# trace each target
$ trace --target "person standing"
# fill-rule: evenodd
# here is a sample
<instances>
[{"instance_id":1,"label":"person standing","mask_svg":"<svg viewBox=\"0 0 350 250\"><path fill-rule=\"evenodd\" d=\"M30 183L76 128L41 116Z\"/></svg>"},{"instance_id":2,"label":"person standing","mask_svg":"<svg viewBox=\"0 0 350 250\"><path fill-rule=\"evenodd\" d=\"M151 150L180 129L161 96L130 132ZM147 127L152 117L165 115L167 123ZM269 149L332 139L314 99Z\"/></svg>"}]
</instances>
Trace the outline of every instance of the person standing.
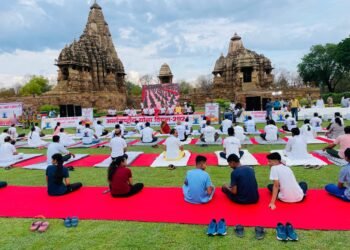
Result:
<instances>
[{"instance_id":1,"label":"person standing","mask_svg":"<svg viewBox=\"0 0 350 250\"><path fill-rule=\"evenodd\" d=\"M316 102L316 108L324 108L325 106L324 101L320 95Z\"/></svg>"},{"instance_id":2,"label":"person standing","mask_svg":"<svg viewBox=\"0 0 350 250\"><path fill-rule=\"evenodd\" d=\"M281 110L281 101L280 103L279 99L276 99L273 104L273 106L274 110L278 111Z\"/></svg>"},{"instance_id":3,"label":"person standing","mask_svg":"<svg viewBox=\"0 0 350 250\"><path fill-rule=\"evenodd\" d=\"M272 115L273 103L272 104L271 99L268 99L266 104L265 107L266 113L266 117L269 117L267 118L272 119Z\"/></svg>"},{"instance_id":4,"label":"person standing","mask_svg":"<svg viewBox=\"0 0 350 250\"><path fill-rule=\"evenodd\" d=\"M290 103L291 111L293 119L294 117L297 122L298 120L298 112L300 108L300 104L297 98L293 98Z\"/></svg>"},{"instance_id":5,"label":"person standing","mask_svg":"<svg viewBox=\"0 0 350 250\"><path fill-rule=\"evenodd\" d=\"M230 185L222 185L222 192L232 201L239 204L253 204L257 203L259 199L258 186L255 175L254 169L249 166L242 166L238 156L234 154L228 155L227 161L229 165L233 170L231 173L231 178Z\"/></svg>"}]
</instances>

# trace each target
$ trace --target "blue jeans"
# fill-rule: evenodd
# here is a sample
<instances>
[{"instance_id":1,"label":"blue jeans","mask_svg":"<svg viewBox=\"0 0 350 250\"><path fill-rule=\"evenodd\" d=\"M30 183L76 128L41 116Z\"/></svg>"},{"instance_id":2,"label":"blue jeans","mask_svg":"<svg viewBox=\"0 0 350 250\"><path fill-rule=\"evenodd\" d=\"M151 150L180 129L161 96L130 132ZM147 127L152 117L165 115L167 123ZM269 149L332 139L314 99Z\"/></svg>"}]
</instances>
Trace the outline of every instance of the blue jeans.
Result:
<instances>
[{"instance_id":1,"label":"blue jeans","mask_svg":"<svg viewBox=\"0 0 350 250\"><path fill-rule=\"evenodd\" d=\"M337 185L333 184L329 184L325 186L325 190L330 194L338 198L343 200L344 201L350 202L350 198L349 200L344 194L346 188L339 188Z\"/></svg>"},{"instance_id":2,"label":"blue jeans","mask_svg":"<svg viewBox=\"0 0 350 250\"><path fill-rule=\"evenodd\" d=\"M291 112L293 119L294 117L297 122L298 120L298 108L291 108Z\"/></svg>"}]
</instances>

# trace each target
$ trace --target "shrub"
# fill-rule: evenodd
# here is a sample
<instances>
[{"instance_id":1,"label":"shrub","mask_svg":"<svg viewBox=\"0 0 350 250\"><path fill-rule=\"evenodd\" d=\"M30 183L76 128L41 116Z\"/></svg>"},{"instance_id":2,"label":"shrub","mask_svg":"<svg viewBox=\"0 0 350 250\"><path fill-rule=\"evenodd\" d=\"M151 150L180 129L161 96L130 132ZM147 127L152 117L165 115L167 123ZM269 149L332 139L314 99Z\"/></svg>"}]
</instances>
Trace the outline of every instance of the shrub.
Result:
<instances>
[{"instance_id":1,"label":"shrub","mask_svg":"<svg viewBox=\"0 0 350 250\"><path fill-rule=\"evenodd\" d=\"M229 108L230 102L229 100L225 99L215 99L214 102L218 103L221 109L221 110L225 110Z\"/></svg>"},{"instance_id":2,"label":"shrub","mask_svg":"<svg viewBox=\"0 0 350 250\"><path fill-rule=\"evenodd\" d=\"M46 104L47 105L42 105L40 108L40 112L47 112L47 113L52 110L55 110L57 114L59 112L59 108L58 106Z\"/></svg>"}]
</instances>

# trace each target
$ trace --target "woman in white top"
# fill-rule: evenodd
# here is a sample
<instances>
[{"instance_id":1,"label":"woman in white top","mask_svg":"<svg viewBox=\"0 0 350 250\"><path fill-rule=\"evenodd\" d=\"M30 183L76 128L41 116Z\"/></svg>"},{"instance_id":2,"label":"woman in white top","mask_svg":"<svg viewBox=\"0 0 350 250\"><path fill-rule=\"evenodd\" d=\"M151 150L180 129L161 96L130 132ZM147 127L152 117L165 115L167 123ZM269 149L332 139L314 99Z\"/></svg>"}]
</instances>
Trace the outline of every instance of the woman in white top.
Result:
<instances>
[{"instance_id":1,"label":"woman in white top","mask_svg":"<svg viewBox=\"0 0 350 250\"><path fill-rule=\"evenodd\" d=\"M336 117L334 123L332 123L327 133L326 134L327 137L331 139L335 139L339 136L344 134L344 127L342 122L340 118L341 117Z\"/></svg>"},{"instance_id":2,"label":"woman in white top","mask_svg":"<svg viewBox=\"0 0 350 250\"><path fill-rule=\"evenodd\" d=\"M307 138L304 138L306 137L300 135L300 132L299 128L294 128L291 130L292 134L292 138L288 140L285 150L285 154L289 159L294 160L292 159L298 160L310 158L310 155L308 154L307 147Z\"/></svg>"},{"instance_id":3,"label":"woman in white top","mask_svg":"<svg viewBox=\"0 0 350 250\"><path fill-rule=\"evenodd\" d=\"M168 160L174 161L175 160L179 160L185 156L185 151L184 153L183 147L179 138L178 137L178 133L176 129L171 129L170 134L171 136L166 139L165 144L166 151L164 155L165 159Z\"/></svg>"},{"instance_id":4,"label":"woman in white top","mask_svg":"<svg viewBox=\"0 0 350 250\"><path fill-rule=\"evenodd\" d=\"M300 130L301 136L308 138L306 139L308 140L312 140L316 137L316 133L313 128L310 124L310 120L309 119L305 119L304 121L304 125L302 126Z\"/></svg>"},{"instance_id":5,"label":"woman in white top","mask_svg":"<svg viewBox=\"0 0 350 250\"><path fill-rule=\"evenodd\" d=\"M48 144L48 142L44 141L40 138L40 134L36 131L35 127L33 127L32 126L31 131L28 135L28 137L27 142L30 147L40 147L44 146Z\"/></svg>"},{"instance_id":6,"label":"woman in white top","mask_svg":"<svg viewBox=\"0 0 350 250\"><path fill-rule=\"evenodd\" d=\"M84 122L80 121L76 128L76 136L81 138L82 136L83 138L83 134L84 126L81 124Z\"/></svg>"}]
</instances>

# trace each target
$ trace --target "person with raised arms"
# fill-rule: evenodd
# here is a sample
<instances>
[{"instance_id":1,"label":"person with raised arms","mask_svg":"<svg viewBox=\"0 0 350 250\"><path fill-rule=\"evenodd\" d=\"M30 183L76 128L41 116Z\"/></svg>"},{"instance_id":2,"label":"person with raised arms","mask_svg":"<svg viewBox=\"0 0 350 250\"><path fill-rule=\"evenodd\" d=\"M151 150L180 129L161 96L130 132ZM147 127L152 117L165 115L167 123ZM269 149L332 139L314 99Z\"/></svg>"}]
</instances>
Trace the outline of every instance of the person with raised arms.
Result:
<instances>
[{"instance_id":1,"label":"person with raised arms","mask_svg":"<svg viewBox=\"0 0 350 250\"><path fill-rule=\"evenodd\" d=\"M267 154L268 164L270 167L270 180L273 181L273 184L269 184L267 187L272 194L271 200L268 206L273 210L277 208L275 203L278 198L281 202L291 203L295 203L303 201L306 194L308 188L307 183L303 182L298 183L291 168L286 166L281 163L281 155L276 152L268 155Z\"/></svg>"},{"instance_id":2,"label":"person with raised arms","mask_svg":"<svg viewBox=\"0 0 350 250\"><path fill-rule=\"evenodd\" d=\"M234 154L240 157L238 158L240 158L243 156L244 152L240 150L241 148L241 143L239 139L234 136L234 130L231 126L228 130L228 137L225 138L223 143L224 151L222 152L220 152L220 157L227 159L227 156Z\"/></svg>"},{"instance_id":3,"label":"person with raised arms","mask_svg":"<svg viewBox=\"0 0 350 250\"><path fill-rule=\"evenodd\" d=\"M157 137L156 137L153 135L154 131L150 126L150 123L148 122L146 122L145 127L141 132L141 141L144 143L152 143L157 141Z\"/></svg>"},{"instance_id":4,"label":"person with raised arms","mask_svg":"<svg viewBox=\"0 0 350 250\"><path fill-rule=\"evenodd\" d=\"M69 174L69 172L67 168L63 166L64 162L64 157L60 154L57 153L53 155L52 156L50 163L46 170L47 189L49 197L50 196L59 196L68 194L77 190L81 188L82 187L82 183L78 182L79 183L70 183Z\"/></svg>"},{"instance_id":5,"label":"person with raised arms","mask_svg":"<svg viewBox=\"0 0 350 250\"><path fill-rule=\"evenodd\" d=\"M330 194L344 201L350 202L350 148L347 148L344 152L344 157L348 164L342 167L340 171L337 184L329 184L325 186L325 190Z\"/></svg>"},{"instance_id":6,"label":"person with raised arms","mask_svg":"<svg viewBox=\"0 0 350 250\"><path fill-rule=\"evenodd\" d=\"M52 163L52 156L56 154L63 154L63 160L64 162L69 160L71 157L75 158L75 154L71 153L61 144L60 143L60 138L58 135L54 135L52 139L52 143L50 143L47 149L47 161L48 165L51 165Z\"/></svg>"},{"instance_id":7,"label":"person with raised arms","mask_svg":"<svg viewBox=\"0 0 350 250\"><path fill-rule=\"evenodd\" d=\"M176 129L171 129L170 134L170 135L166 140L164 144L165 146L165 159L170 161L174 161L179 160L185 156L184 148L183 147L179 138L178 137L178 133Z\"/></svg>"},{"instance_id":8,"label":"person with raised arms","mask_svg":"<svg viewBox=\"0 0 350 250\"><path fill-rule=\"evenodd\" d=\"M222 186L222 192L232 201L239 204L253 204L257 203L259 199L258 186L255 175L254 169L249 166L245 166L241 165L239 157L235 154L228 155L227 161L229 165L233 170L230 175L231 177L230 183L228 186L227 184Z\"/></svg>"},{"instance_id":9,"label":"person with raised arms","mask_svg":"<svg viewBox=\"0 0 350 250\"><path fill-rule=\"evenodd\" d=\"M215 188L212 183L209 174L205 171L206 167L206 161L207 161L206 157L200 155L196 157L196 168L191 170L187 171L185 179L183 186L183 192L185 201L195 204L202 204L207 203L211 201L215 191Z\"/></svg>"},{"instance_id":10,"label":"person with raised arms","mask_svg":"<svg viewBox=\"0 0 350 250\"><path fill-rule=\"evenodd\" d=\"M268 119L267 124L264 129L264 133L261 133L260 136L263 140L268 141L277 141L279 136L278 129L276 125L274 120L269 120Z\"/></svg>"},{"instance_id":11,"label":"person with raised arms","mask_svg":"<svg viewBox=\"0 0 350 250\"><path fill-rule=\"evenodd\" d=\"M119 156L114 159L110 165L108 169L108 176L109 190L112 196L116 198L119 197L129 197L134 195L138 193L143 189L144 185L143 183L139 183L133 184L132 174L131 170L127 166L127 159L123 156Z\"/></svg>"}]
</instances>

